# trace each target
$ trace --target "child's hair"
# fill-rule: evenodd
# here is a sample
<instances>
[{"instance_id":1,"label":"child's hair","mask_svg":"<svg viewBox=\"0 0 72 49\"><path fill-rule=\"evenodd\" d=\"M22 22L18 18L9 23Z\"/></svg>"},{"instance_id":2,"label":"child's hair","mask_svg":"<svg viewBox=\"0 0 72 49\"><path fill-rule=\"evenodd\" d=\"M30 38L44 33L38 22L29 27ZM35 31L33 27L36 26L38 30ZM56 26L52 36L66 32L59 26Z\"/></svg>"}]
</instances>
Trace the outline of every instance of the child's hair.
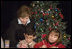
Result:
<instances>
[{"instance_id":1,"label":"child's hair","mask_svg":"<svg viewBox=\"0 0 72 49\"><path fill-rule=\"evenodd\" d=\"M51 32L58 33L58 40L56 42L57 44L61 42L62 36L62 34L60 33L61 32L56 29L52 29L49 33L48 36L49 36Z\"/></svg>"},{"instance_id":2,"label":"child's hair","mask_svg":"<svg viewBox=\"0 0 72 49\"><path fill-rule=\"evenodd\" d=\"M24 34L31 35L35 36L36 34L34 30L29 27L26 28L26 33Z\"/></svg>"},{"instance_id":3,"label":"child's hair","mask_svg":"<svg viewBox=\"0 0 72 49\"><path fill-rule=\"evenodd\" d=\"M27 16L28 14L30 18L31 16L31 7L25 6L27 5L22 5L17 12L18 19L20 17L22 17L23 18Z\"/></svg>"}]
</instances>

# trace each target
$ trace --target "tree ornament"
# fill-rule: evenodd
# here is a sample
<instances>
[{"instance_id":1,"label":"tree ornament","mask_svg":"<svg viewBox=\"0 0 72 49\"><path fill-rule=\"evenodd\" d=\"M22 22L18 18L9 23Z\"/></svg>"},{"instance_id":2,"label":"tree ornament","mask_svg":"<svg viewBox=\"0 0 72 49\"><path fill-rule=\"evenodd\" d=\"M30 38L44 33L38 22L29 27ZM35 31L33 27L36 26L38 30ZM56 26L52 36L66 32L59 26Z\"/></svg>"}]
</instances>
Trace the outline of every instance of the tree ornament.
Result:
<instances>
[{"instance_id":1,"label":"tree ornament","mask_svg":"<svg viewBox=\"0 0 72 49\"><path fill-rule=\"evenodd\" d=\"M39 1L36 2L39 3Z\"/></svg>"},{"instance_id":2,"label":"tree ornament","mask_svg":"<svg viewBox=\"0 0 72 49\"><path fill-rule=\"evenodd\" d=\"M63 19L64 19L63 15L60 13L59 12L59 16Z\"/></svg>"},{"instance_id":3,"label":"tree ornament","mask_svg":"<svg viewBox=\"0 0 72 49\"><path fill-rule=\"evenodd\" d=\"M64 38L66 38L66 35L64 35Z\"/></svg>"},{"instance_id":4,"label":"tree ornament","mask_svg":"<svg viewBox=\"0 0 72 49\"><path fill-rule=\"evenodd\" d=\"M45 16L45 13L43 13L43 16Z\"/></svg>"},{"instance_id":5,"label":"tree ornament","mask_svg":"<svg viewBox=\"0 0 72 49\"><path fill-rule=\"evenodd\" d=\"M56 25L57 26L59 22L57 22Z\"/></svg>"},{"instance_id":6,"label":"tree ornament","mask_svg":"<svg viewBox=\"0 0 72 49\"><path fill-rule=\"evenodd\" d=\"M46 15L49 15L47 12Z\"/></svg>"},{"instance_id":7,"label":"tree ornament","mask_svg":"<svg viewBox=\"0 0 72 49\"><path fill-rule=\"evenodd\" d=\"M51 11L48 11L48 15L50 12Z\"/></svg>"},{"instance_id":8,"label":"tree ornament","mask_svg":"<svg viewBox=\"0 0 72 49\"><path fill-rule=\"evenodd\" d=\"M64 37L63 35L64 39L66 38L66 34L64 32Z\"/></svg>"},{"instance_id":9,"label":"tree ornament","mask_svg":"<svg viewBox=\"0 0 72 49\"><path fill-rule=\"evenodd\" d=\"M35 5L33 2L32 6L34 7Z\"/></svg>"},{"instance_id":10,"label":"tree ornament","mask_svg":"<svg viewBox=\"0 0 72 49\"><path fill-rule=\"evenodd\" d=\"M50 32L51 31L51 27L49 27Z\"/></svg>"},{"instance_id":11,"label":"tree ornament","mask_svg":"<svg viewBox=\"0 0 72 49\"><path fill-rule=\"evenodd\" d=\"M37 11L34 13L37 14Z\"/></svg>"},{"instance_id":12,"label":"tree ornament","mask_svg":"<svg viewBox=\"0 0 72 49\"><path fill-rule=\"evenodd\" d=\"M54 18L54 16L51 17Z\"/></svg>"},{"instance_id":13,"label":"tree ornament","mask_svg":"<svg viewBox=\"0 0 72 49\"><path fill-rule=\"evenodd\" d=\"M41 18L40 17L40 21L43 22L43 19Z\"/></svg>"},{"instance_id":14,"label":"tree ornament","mask_svg":"<svg viewBox=\"0 0 72 49\"><path fill-rule=\"evenodd\" d=\"M56 7L55 11L57 12L58 11Z\"/></svg>"},{"instance_id":15,"label":"tree ornament","mask_svg":"<svg viewBox=\"0 0 72 49\"><path fill-rule=\"evenodd\" d=\"M54 27L57 28L57 26Z\"/></svg>"},{"instance_id":16,"label":"tree ornament","mask_svg":"<svg viewBox=\"0 0 72 49\"><path fill-rule=\"evenodd\" d=\"M45 38L47 35L48 34L42 34L42 38Z\"/></svg>"},{"instance_id":17,"label":"tree ornament","mask_svg":"<svg viewBox=\"0 0 72 49\"><path fill-rule=\"evenodd\" d=\"M49 25L49 23L46 24Z\"/></svg>"},{"instance_id":18,"label":"tree ornament","mask_svg":"<svg viewBox=\"0 0 72 49\"><path fill-rule=\"evenodd\" d=\"M39 5L36 6L39 7Z\"/></svg>"},{"instance_id":19,"label":"tree ornament","mask_svg":"<svg viewBox=\"0 0 72 49\"><path fill-rule=\"evenodd\" d=\"M56 9L59 11L59 8Z\"/></svg>"},{"instance_id":20,"label":"tree ornament","mask_svg":"<svg viewBox=\"0 0 72 49\"><path fill-rule=\"evenodd\" d=\"M42 13L43 13L42 9L41 12Z\"/></svg>"},{"instance_id":21,"label":"tree ornament","mask_svg":"<svg viewBox=\"0 0 72 49\"><path fill-rule=\"evenodd\" d=\"M71 40L69 36L68 40Z\"/></svg>"},{"instance_id":22,"label":"tree ornament","mask_svg":"<svg viewBox=\"0 0 72 49\"><path fill-rule=\"evenodd\" d=\"M57 14L54 15L57 16Z\"/></svg>"},{"instance_id":23,"label":"tree ornament","mask_svg":"<svg viewBox=\"0 0 72 49\"><path fill-rule=\"evenodd\" d=\"M36 25L38 25L38 22L36 22Z\"/></svg>"},{"instance_id":24,"label":"tree ornament","mask_svg":"<svg viewBox=\"0 0 72 49\"><path fill-rule=\"evenodd\" d=\"M50 9L52 9L52 5L51 4Z\"/></svg>"},{"instance_id":25,"label":"tree ornament","mask_svg":"<svg viewBox=\"0 0 72 49\"><path fill-rule=\"evenodd\" d=\"M34 29L36 29L36 24L34 24Z\"/></svg>"},{"instance_id":26,"label":"tree ornament","mask_svg":"<svg viewBox=\"0 0 72 49\"><path fill-rule=\"evenodd\" d=\"M45 13L47 13L46 11Z\"/></svg>"},{"instance_id":27,"label":"tree ornament","mask_svg":"<svg viewBox=\"0 0 72 49\"><path fill-rule=\"evenodd\" d=\"M55 26L54 22L53 25Z\"/></svg>"},{"instance_id":28,"label":"tree ornament","mask_svg":"<svg viewBox=\"0 0 72 49\"><path fill-rule=\"evenodd\" d=\"M31 13L34 14L34 12Z\"/></svg>"},{"instance_id":29,"label":"tree ornament","mask_svg":"<svg viewBox=\"0 0 72 49\"><path fill-rule=\"evenodd\" d=\"M41 9L41 13L43 13L43 9Z\"/></svg>"},{"instance_id":30,"label":"tree ornament","mask_svg":"<svg viewBox=\"0 0 72 49\"><path fill-rule=\"evenodd\" d=\"M44 29L40 28L41 32L43 32L43 30Z\"/></svg>"},{"instance_id":31,"label":"tree ornament","mask_svg":"<svg viewBox=\"0 0 72 49\"><path fill-rule=\"evenodd\" d=\"M47 10L50 11L50 9Z\"/></svg>"},{"instance_id":32,"label":"tree ornament","mask_svg":"<svg viewBox=\"0 0 72 49\"><path fill-rule=\"evenodd\" d=\"M39 5L42 7L42 4Z\"/></svg>"}]
</instances>

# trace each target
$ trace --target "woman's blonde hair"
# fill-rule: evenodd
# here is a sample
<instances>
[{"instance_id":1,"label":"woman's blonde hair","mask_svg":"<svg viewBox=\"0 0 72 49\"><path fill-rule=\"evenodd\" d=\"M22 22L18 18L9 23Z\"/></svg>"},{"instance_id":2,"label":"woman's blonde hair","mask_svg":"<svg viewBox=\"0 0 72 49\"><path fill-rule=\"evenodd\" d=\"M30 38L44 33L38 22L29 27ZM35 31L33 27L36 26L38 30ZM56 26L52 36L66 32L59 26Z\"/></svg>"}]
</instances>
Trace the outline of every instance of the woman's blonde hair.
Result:
<instances>
[{"instance_id":1,"label":"woman's blonde hair","mask_svg":"<svg viewBox=\"0 0 72 49\"><path fill-rule=\"evenodd\" d=\"M18 19L20 17L25 18L23 17L29 16L30 18L31 14L31 7L25 6L27 5L22 5L17 12Z\"/></svg>"}]
</instances>

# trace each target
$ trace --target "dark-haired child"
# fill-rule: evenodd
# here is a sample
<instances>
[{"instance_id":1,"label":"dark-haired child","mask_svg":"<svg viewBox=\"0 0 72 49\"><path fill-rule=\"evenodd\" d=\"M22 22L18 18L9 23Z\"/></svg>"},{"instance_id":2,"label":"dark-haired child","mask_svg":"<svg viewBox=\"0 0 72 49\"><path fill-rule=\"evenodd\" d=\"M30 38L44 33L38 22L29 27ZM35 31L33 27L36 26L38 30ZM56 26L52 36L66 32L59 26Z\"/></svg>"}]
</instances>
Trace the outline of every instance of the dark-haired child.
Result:
<instances>
[{"instance_id":1,"label":"dark-haired child","mask_svg":"<svg viewBox=\"0 0 72 49\"><path fill-rule=\"evenodd\" d=\"M25 39L20 41L17 45L17 48L34 48L34 46L36 43L37 42L32 41L36 38L35 33L33 30L29 29L28 28L25 34L24 32L24 35Z\"/></svg>"}]
</instances>

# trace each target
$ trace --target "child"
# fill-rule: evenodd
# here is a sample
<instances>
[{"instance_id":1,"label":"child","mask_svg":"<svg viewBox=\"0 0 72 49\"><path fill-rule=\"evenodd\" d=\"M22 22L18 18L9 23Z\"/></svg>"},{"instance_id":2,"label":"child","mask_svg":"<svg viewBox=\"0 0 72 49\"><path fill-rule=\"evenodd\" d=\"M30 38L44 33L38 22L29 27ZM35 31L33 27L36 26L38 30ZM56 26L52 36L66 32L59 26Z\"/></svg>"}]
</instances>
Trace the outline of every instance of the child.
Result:
<instances>
[{"instance_id":1,"label":"child","mask_svg":"<svg viewBox=\"0 0 72 49\"><path fill-rule=\"evenodd\" d=\"M33 47L37 48L65 48L65 47L61 42L61 37L62 39L61 33L57 30L54 29L50 31L48 35L47 41L45 40L41 41L43 42L38 43Z\"/></svg>"},{"instance_id":2,"label":"child","mask_svg":"<svg viewBox=\"0 0 72 49\"><path fill-rule=\"evenodd\" d=\"M18 15L17 19L15 19L11 22L10 26L7 31L6 33L8 37L7 38L9 41L10 39L10 47L16 47L16 44L17 40L19 40L21 39L20 37L24 37L23 36L23 34L21 33L17 33L18 34L20 35L18 37L20 38L18 39L16 40L15 38L17 36L15 35L16 33L18 30L23 30L21 29L27 30L25 28L29 27L30 25L32 29L34 25L33 26L34 23L32 19L30 18L32 18L31 15L31 8L25 5L22 6L21 6L17 12L17 17ZM22 38L23 39L25 38Z\"/></svg>"},{"instance_id":3,"label":"child","mask_svg":"<svg viewBox=\"0 0 72 49\"><path fill-rule=\"evenodd\" d=\"M20 41L17 45L17 48L33 48L36 43L32 40L36 38L35 35L34 31L30 29L29 30L28 28L26 33L24 33L25 39Z\"/></svg>"}]
</instances>

